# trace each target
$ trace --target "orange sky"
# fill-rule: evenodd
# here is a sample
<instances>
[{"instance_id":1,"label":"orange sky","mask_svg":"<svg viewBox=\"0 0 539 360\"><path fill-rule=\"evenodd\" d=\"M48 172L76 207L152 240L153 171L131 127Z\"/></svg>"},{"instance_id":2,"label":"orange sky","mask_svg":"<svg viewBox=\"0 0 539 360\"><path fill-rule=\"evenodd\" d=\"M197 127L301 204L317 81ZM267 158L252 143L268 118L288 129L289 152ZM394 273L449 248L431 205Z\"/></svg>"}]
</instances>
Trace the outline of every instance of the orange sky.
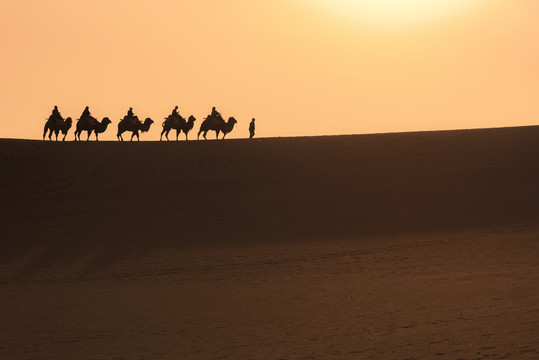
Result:
<instances>
[{"instance_id":1,"label":"orange sky","mask_svg":"<svg viewBox=\"0 0 539 360\"><path fill-rule=\"evenodd\" d=\"M200 0L196 1L142 0L20 0L2 2L0 6L1 76L0 137L41 139L45 119L57 104L63 115L78 118L86 104L97 118L110 117L114 123L100 139L115 139L116 124L131 105L139 117L152 117L157 124L142 140L158 140L163 119L177 104L183 116L195 115L198 121L190 138L195 138L202 119L214 105L226 116L234 116L240 121L230 137L246 137L249 120L257 117L257 136L284 136L361 133L523 125L539 123L539 2L535 0L509 0L487 1L478 6L427 22L388 27L321 6L305 0Z\"/></svg>"}]
</instances>

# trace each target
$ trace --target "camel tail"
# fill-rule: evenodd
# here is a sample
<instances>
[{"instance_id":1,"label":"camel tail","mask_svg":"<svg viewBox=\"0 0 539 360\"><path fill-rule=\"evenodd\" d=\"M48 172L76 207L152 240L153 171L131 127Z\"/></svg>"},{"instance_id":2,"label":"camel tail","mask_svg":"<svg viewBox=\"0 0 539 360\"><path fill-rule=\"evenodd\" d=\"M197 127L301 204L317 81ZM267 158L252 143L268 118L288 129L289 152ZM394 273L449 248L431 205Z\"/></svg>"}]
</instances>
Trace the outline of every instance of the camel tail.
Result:
<instances>
[{"instance_id":1,"label":"camel tail","mask_svg":"<svg viewBox=\"0 0 539 360\"><path fill-rule=\"evenodd\" d=\"M44 127L43 138L44 141L46 134L49 129L49 125L48 122L47 122Z\"/></svg>"}]
</instances>

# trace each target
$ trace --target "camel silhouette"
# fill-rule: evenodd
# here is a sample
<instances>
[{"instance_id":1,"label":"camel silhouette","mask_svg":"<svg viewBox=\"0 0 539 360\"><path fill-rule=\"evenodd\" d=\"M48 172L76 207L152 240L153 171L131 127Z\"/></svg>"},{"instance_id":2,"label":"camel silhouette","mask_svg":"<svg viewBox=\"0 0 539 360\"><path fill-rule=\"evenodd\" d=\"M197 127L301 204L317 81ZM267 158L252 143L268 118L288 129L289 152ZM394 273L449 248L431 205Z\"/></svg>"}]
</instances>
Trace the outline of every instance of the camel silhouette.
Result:
<instances>
[{"instance_id":1,"label":"camel silhouette","mask_svg":"<svg viewBox=\"0 0 539 360\"><path fill-rule=\"evenodd\" d=\"M216 132L216 137L218 140L219 133L223 131L223 139L225 138L226 134L230 133L233 129L237 121L234 117L230 117L226 123L220 114L217 115L209 115L202 123L199 131L197 135L197 140L202 132L204 137L207 141L206 135L208 131L212 130Z\"/></svg>"},{"instance_id":2,"label":"camel silhouette","mask_svg":"<svg viewBox=\"0 0 539 360\"><path fill-rule=\"evenodd\" d=\"M186 137L186 140L188 140L188 133L193 127L196 120L195 116L190 116L187 121L180 115L169 115L162 124L163 128L160 138L161 141L164 133L167 140L169 140L168 135L171 129L176 129L176 141L178 141L179 134L183 131Z\"/></svg>"},{"instance_id":3,"label":"camel silhouette","mask_svg":"<svg viewBox=\"0 0 539 360\"><path fill-rule=\"evenodd\" d=\"M151 125L155 122L150 118L146 118L143 124L135 115L133 119L125 118L121 120L118 124L118 131L117 136L118 140L123 141L122 133L126 131L131 131L132 135L130 140L132 141L134 136L136 136L138 141L140 141L139 135L139 131L142 132L148 132Z\"/></svg>"},{"instance_id":4,"label":"camel silhouette","mask_svg":"<svg viewBox=\"0 0 539 360\"><path fill-rule=\"evenodd\" d=\"M91 116L84 116L79 119L76 125L75 137L75 141L80 140L80 135L83 130L88 132L87 142L88 141L92 132L95 132L96 141L98 141L98 134L106 131L108 125L111 124L111 120L107 117L104 117L101 122Z\"/></svg>"},{"instance_id":5,"label":"camel silhouette","mask_svg":"<svg viewBox=\"0 0 539 360\"><path fill-rule=\"evenodd\" d=\"M72 125L72 120L70 116L64 120L61 116L57 116L51 115L47 120L45 126L44 125L43 140L44 140L47 132L49 132L48 138L51 140L52 133L54 132L56 137L56 141L58 141L58 135L60 131L64 134L62 141L65 141L66 136L68 132Z\"/></svg>"}]
</instances>

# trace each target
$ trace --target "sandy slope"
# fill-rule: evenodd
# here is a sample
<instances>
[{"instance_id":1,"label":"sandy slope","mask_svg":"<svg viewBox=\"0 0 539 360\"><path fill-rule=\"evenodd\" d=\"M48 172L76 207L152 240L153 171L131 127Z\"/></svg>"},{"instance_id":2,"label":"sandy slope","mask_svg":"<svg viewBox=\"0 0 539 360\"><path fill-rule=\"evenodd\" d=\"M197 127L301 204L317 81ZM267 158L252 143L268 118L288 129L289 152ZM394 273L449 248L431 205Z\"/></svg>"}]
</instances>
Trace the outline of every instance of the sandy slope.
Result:
<instances>
[{"instance_id":1,"label":"sandy slope","mask_svg":"<svg viewBox=\"0 0 539 360\"><path fill-rule=\"evenodd\" d=\"M0 359L428 359L539 358L539 238L539 127L355 136L165 143L53 143L37 141L0 140L2 235L0 241Z\"/></svg>"}]
</instances>

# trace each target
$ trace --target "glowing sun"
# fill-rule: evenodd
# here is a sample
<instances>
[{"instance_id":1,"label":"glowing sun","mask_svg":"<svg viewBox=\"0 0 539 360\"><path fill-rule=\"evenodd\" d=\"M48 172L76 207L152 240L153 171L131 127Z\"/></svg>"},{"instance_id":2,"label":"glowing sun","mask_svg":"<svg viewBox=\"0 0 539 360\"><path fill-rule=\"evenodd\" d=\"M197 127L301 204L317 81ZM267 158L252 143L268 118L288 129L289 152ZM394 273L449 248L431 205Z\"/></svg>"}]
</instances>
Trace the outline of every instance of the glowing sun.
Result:
<instances>
[{"instance_id":1,"label":"glowing sun","mask_svg":"<svg viewBox=\"0 0 539 360\"><path fill-rule=\"evenodd\" d=\"M484 0L309 0L310 3L318 4L323 8L334 12L340 14L349 19L356 20L373 25L384 26L400 26L410 24L410 25L439 20L445 17L453 15L477 5Z\"/></svg>"}]
</instances>

